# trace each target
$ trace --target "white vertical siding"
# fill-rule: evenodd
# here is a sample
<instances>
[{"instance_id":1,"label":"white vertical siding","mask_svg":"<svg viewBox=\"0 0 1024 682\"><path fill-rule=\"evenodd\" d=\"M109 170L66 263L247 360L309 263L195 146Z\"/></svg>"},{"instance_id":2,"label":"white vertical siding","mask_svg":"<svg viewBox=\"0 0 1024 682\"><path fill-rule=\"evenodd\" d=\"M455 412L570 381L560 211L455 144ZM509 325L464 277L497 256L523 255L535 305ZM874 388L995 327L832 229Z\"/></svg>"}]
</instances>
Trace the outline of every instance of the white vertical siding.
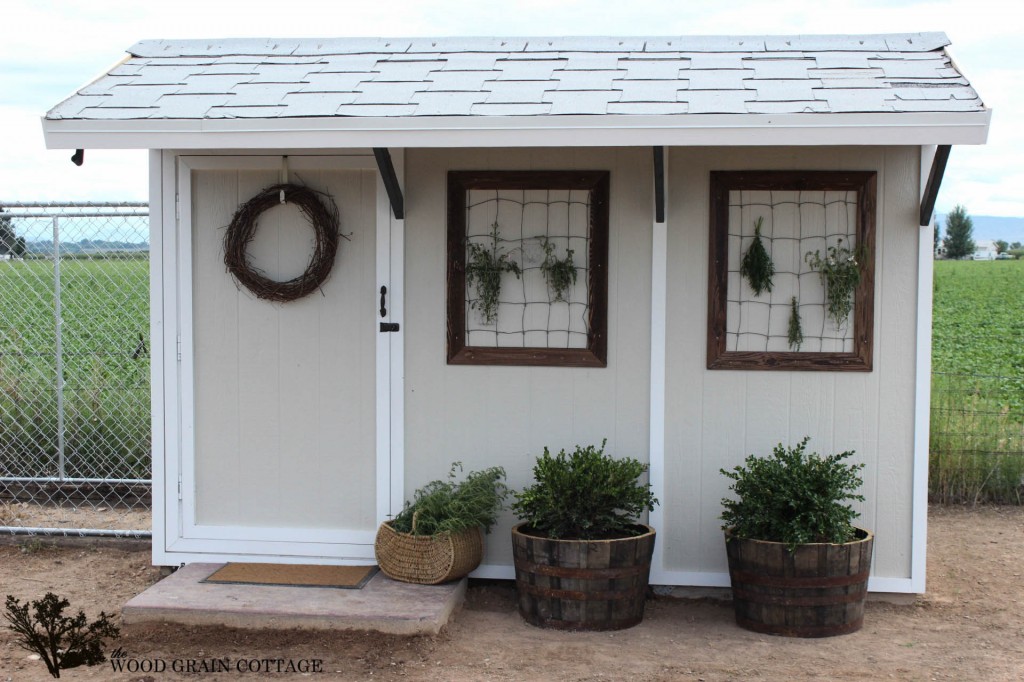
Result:
<instances>
[{"instance_id":1,"label":"white vertical siding","mask_svg":"<svg viewBox=\"0 0 1024 682\"><path fill-rule=\"evenodd\" d=\"M794 443L809 434L812 448L821 452L855 449L857 461L866 462L861 523L877 532L874 577L908 578L910 569L916 326L917 229L916 225L918 149L908 148L788 148L672 149L668 227L669 270L668 275L665 527L660 529L667 571L721 573L727 570L718 514L729 483L718 471L738 464L748 453L767 454L777 442ZM705 369L707 311L709 171L754 169L869 170L878 171L874 367L871 373L715 371Z\"/></svg>"},{"instance_id":2,"label":"white vertical siding","mask_svg":"<svg viewBox=\"0 0 1024 682\"><path fill-rule=\"evenodd\" d=\"M333 195L341 215L342 241L332 274L320 292L287 304L268 303L237 287L223 267L223 233L238 205L278 179L276 170L197 171L193 176L193 301L195 365L195 422L196 522L201 525L373 530L376 518L375 391L375 266L376 178L371 171L313 169L302 173L302 183ZM304 218L292 207L267 210L249 250L250 260L274 278L285 279L299 275L308 263L312 233Z\"/></svg>"},{"instance_id":3,"label":"white vertical siding","mask_svg":"<svg viewBox=\"0 0 1024 682\"><path fill-rule=\"evenodd\" d=\"M407 203L406 238L406 497L427 481L443 477L452 461L462 460L467 470L502 464L508 471L510 484L518 489L529 482L534 458L546 445L555 450L607 440L610 453L647 460L648 436L652 162L649 148L636 149L478 150L409 150L406 157ZM607 368L448 366L445 359L446 171L477 169L523 170L540 169L608 169L611 173L609 272L609 351ZM509 532L513 517L507 513L488 539L485 564L511 564Z\"/></svg>"}]
</instances>

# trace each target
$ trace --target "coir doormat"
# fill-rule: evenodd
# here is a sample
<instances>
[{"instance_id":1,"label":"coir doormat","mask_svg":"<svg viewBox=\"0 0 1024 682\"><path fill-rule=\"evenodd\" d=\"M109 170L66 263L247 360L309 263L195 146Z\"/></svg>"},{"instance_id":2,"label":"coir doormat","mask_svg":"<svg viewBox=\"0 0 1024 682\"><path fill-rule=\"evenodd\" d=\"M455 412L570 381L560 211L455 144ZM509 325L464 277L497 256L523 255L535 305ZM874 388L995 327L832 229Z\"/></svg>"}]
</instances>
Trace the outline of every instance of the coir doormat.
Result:
<instances>
[{"instance_id":1,"label":"coir doormat","mask_svg":"<svg viewBox=\"0 0 1024 682\"><path fill-rule=\"evenodd\" d=\"M292 564L249 563L228 563L200 582L227 584L273 585L311 587L325 587L345 589L361 589L377 571L378 567L374 565L366 566L300 565Z\"/></svg>"}]
</instances>

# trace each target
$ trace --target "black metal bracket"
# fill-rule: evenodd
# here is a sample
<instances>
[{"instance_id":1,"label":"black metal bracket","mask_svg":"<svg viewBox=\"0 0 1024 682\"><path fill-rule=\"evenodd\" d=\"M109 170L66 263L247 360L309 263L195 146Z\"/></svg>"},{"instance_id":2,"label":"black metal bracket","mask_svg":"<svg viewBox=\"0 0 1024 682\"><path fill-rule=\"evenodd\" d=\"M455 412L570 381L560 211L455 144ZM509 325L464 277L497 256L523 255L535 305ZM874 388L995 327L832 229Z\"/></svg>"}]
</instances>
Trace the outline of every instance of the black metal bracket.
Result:
<instances>
[{"instance_id":1,"label":"black metal bracket","mask_svg":"<svg viewBox=\"0 0 1024 682\"><path fill-rule=\"evenodd\" d=\"M386 333L397 332L401 329L399 323L395 323L381 322L379 328L381 333Z\"/></svg>"},{"instance_id":2,"label":"black metal bracket","mask_svg":"<svg viewBox=\"0 0 1024 682\"><path fill-rule=\"evenodd\" d=\"M660 223L665 223L665 183L664 160L664 147L656 145L653 149L654 171L655 211L655 222Z\"/></svg>"},{"instance_id":3,"label":"black metal bracket","mask_svg":"<svg viewBox=\"0 0 1024 682\"><path fill-rule=\"evenodd\" d=\"M385 148L374 148L373 151L391 206L395 219L404 219L404 200L389 151Z\"/></svg>"},{"instance_id":4,"label":"black metal bracket","mask_svg":"<svg viewBox=\"0 0 1024 682\"><path fill-rule=\"evenodd\" d=\"M951 149L951 145L941 145L937 147L923 195L920 208L919 224L925 226L930 224L931 219L937 197Z\"/></svg>"}]
</instances>

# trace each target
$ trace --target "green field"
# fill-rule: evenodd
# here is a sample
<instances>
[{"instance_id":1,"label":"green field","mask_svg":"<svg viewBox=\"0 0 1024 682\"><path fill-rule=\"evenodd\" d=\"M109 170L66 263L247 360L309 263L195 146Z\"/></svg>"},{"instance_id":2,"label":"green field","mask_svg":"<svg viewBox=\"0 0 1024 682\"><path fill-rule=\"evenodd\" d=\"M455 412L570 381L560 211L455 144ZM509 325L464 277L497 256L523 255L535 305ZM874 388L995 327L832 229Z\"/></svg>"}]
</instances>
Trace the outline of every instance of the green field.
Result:
<instances>
[{"instance_id":1,"label":"green field","mask_svg":"<svg viewBox=\"0 0 1024 682\"><path fill-rule=\"evenodd\" d=\"M103 478L148 478L150 465L149 371L148 349L140 348L140 335L148 345L148 261L135 254L124 259L67 259L61 262L62 331L65 417L65 474L70 477ZM57 433L54 292L55 275L52 260L0 261L0 453L0 476L44 476L57 475Z\"/></svg>"},{"instance_id":2,"label":"green field","mask_svg":"<svg viewBox=\"0 0 1024 682\"><path fill-rule=\"evenodd\" d=\"M988 501L1021 504L1024 491L1024 306L1024 261L939 261L934 264L933 359L930 484L931 499L944 502L969 503Z\"/></svg>"}]
</instances>

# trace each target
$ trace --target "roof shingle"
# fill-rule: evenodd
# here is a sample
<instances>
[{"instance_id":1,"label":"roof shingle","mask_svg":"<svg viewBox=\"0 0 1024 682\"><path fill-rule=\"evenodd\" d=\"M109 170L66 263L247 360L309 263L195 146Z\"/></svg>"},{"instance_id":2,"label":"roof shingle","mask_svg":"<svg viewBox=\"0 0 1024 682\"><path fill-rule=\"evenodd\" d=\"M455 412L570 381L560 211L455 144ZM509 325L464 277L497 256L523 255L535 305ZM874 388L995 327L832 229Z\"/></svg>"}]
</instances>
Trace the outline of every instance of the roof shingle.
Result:
<instances>
[{"instance_id":1,"label":"roof shingle","mask_svg":"<svg viewBox=\"0 0 1024 682\"><path fill-rule=\"evenodd\" d=\"M416 116L669 115L700 114L984 111L984 103L944 52L949 40L941 33L860 36L710 36L599 38L242 39L139 42L130 49L130 57L47 113L47 119L101 119L362 116L377 117Z\"/></svg>"}]
</instances>

